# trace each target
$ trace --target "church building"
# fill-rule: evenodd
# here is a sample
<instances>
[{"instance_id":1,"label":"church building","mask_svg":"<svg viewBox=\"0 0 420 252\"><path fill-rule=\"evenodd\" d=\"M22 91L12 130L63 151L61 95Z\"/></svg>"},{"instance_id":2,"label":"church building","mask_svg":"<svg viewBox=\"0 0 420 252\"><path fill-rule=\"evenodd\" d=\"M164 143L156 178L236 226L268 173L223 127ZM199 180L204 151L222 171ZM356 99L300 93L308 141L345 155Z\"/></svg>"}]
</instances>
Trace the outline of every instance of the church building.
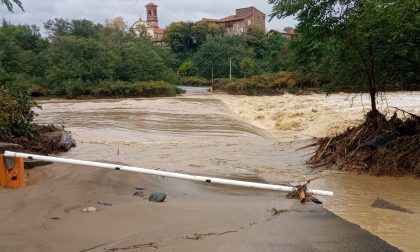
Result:
<instances>
[{"instance_id":1,"label":"church building","mask_svg":"<svg viewBox=\"0 0 420 252\"><path fill-rule=\"evenodd\" d=\"M160 28L158 24L158 17L157 10L158 6L156 4L152 3L148 3L145 7L146 7L147 21L140 20L133 24L132 29L134 33L138 36L142 36L146 35L152 39L154 43L162 45L163 43L163 38L165 30Z\"/></svg>"}]
</instances>

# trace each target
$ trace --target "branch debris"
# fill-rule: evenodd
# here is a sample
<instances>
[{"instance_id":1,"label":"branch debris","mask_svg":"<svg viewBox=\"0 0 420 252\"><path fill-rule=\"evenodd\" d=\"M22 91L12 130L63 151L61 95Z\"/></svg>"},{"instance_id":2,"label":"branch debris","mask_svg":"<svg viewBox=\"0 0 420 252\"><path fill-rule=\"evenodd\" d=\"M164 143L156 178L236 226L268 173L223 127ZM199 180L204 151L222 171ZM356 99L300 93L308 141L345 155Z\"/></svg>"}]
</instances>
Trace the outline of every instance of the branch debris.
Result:
<instances>
[{"instance_id":1,"label":"branch debris","mask_svg":"<svg viewBox=\"0 0 420 252\"><path fill-rule=\"evenodd\" d=\"M355 127L349 128L343 133L331 138L330 137L322 138L317 141L318 148L314 155L308 162L313 168L324 166L341 170L357 170L359 173L366 172L372 175L384 175L399 176L410 174L420 177L420 117L411 113L398 109L403 115L403 119L399 119L396 111L389 120L382 114L369 112L366 116L365 121L360 125Z\"/></svg>"}]
</instances>

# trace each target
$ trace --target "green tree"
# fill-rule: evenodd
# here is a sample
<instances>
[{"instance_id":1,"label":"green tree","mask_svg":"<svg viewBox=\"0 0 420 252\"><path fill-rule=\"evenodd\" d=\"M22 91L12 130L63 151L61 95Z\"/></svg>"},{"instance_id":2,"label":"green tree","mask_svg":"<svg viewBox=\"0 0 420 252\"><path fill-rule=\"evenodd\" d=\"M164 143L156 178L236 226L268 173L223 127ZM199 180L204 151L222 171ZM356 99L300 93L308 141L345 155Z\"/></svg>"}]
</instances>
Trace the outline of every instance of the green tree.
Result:
<instances>
[{"instance_id":1,"label":"green tree","mask_svg":"<svg viewBox=\"0 0 420 252\"><path fill-rule=\"evenodd\" d=\"M0 79L0 83L13 82L14 76L18 75L39 76L40 72L38 71L40 66L35 63L38 62L39 55L48 45L48 41L42 38L39 32L39 28L35 26L23 25L13 25L5 23L0 28L0 68L3 73Z\"/></svg>"},{"instance_id":2,"label":"green tree","mask_svg":"<svg viewBox=\"0 0 420 252\"><path fill-rule=\"evenodd\" d=\"M193 46L191 49L195 51L206 41L209 34L209 27L207 22L200 21L192 25L191 30L191 34L190 34L192 42L193 42Z\"/></svg>"},{"instance_id":3,"label":"green tree","mask_svg":"<svg viewBox=\"0 0 420 252\"><path fill-rule=\"evenodd\" d=\"M44 23L44 27L47 32L49 38L52 39L56 37L70 35L72 27L71 28L71 23L67 20L60 18L56 18L54 19L50 19Z\"/></svg>"},{"instance_id":4,"label":"green tree","mask_svg":"<svg viewBox=\"0 0 420 252\"><path fill-rule=\"evenodd\" d=\"M188 22L175 22L170 24L165 31L164 41L178 57L182 62L188 59L206 42L208 38L213 38L219 36L223 36L225 29L220 25L215 24L211 24L201 21L196 23Z\"/></svg>"},{"instance_id":5,"label":"green tree","mask_svg":"<svg viewBox=\"0 0 420 252\"><path fill-rule=\"evenodd\" d=\"M50 39L53 39L60 36L65 36L72 35L77 37L92 38L99 38L98 32L99 33L103 25L97 24L89 20L83 19L75 19L70 21L65 19L58 18L48 20L44 23L44 27L46 30Z\"/></svg>"},{"instance_id":6,"label":"green tree","mask_svg":"<svg viewBox=\"0 0 420 252\"><path fill-rule=\"evenodd\" d=\"M280 34L275 33L266 38L266 50L263 55L263 60L265 65L263 69L268 72L276 72L284 70L288 67L288 60L290 49L289 47L290 41Z\"/></svg>"},{"instance_id":7,"label":"green tree","mask_svg":"<svg viewBox=\"0 0 420 252\"><path fill-rule=\"evenodd\" d=\"M171 48L174 53L184 53L193 49L193 41L191 37L191 28L194 24L190 22L175 22L173 23L172 23L166 28L164 38L164 42Z\"/></svg>"},{"instance_id":8,"label":"green tree","mask_svg":"<svg viewBox=\"0 0 420 252\"><path fill-rule=\"evenodd\" d=\"M174 77L170 69L165 65L164 61L154 49L152 42L145 39L140 39L124 43L120 51L118 63L116 69L116 77L121 80L128 81L140 81L157 80L172 81Z\"/></svg>"},{"instance_id":9,"label":"green tree","mask_svg":"<svg viewBox=\"0 0 420 252\"><path fill-rule=\"evenodd\" d=\"M230 69L230 58L232 61L232 75L236 77L241 77L240 64L244 58L253 56L251 51L246 48L246 44L242 37L238 36L227 36L225 37L217 37L209 40L201 46L194 57L193 62L197 67L201 76L210 79L213 71L213 78L225 77L229 77Z\"/></svg>"},{"instance_id":10,"label":"green tree","mask_svg":"<svg viewBox=\"0 0 420 252\"><path fill-rule=\"evenodd\" d=\"M120 30L110 26L106 26L101 28L99 32L98 37L99 42L108 50L110 51L114 51L121 47L125 40L127 35Z\"/></svg>"},{"instance_id":11,"label":"green tree","mask_svg":"<svg viewBox=\"0 0 420 252\"><path fill-rule=\"evenodd\" d=\"M169 48L160 46L155 44L151 44L153 49L159 56L163 61L166 67L167 67L175 71L176 69L179 65L179 61L176 56Z\"/></svg>"},{"instance_id":12,"label":"green tree","mask_svg":"<svg viewBox=\"0 0 420 252\"><path fill-rule=\"evenodd\" d=\"M265 56L267 49L267 36L264 30L257 26L251 26L244 34L245 40L247 44L247 46L253 50L255 55L255 58L260 59L261 59Z\"/></svg>"},{"instance_id":13,"label":"green tree","mask_svg":"<svg viewBox=\"0 0 420 252\"><path fill-rule=\"evenodd\" d=\"M13 3L17 5L18 5L19 8L23 11L24 11L22 3L20 0L0 0L0 5L5 5L8 10L8 11L13 13Z\"/></svg>"},{"instance_id":14,"label":"green tree","mask_svg":"<svg viewBox=\"0 0 420 252\"><path fill-rule=\"evenodd\" d=\"M71 21L71 32L70 34L77 37L92 38L98 39L98 34L103 25L97 24L89 20L83 19L77 19Z\"/></svg>"},{"instance_id":15,"label":"green tree","mask_svg":"<svg viewBox=\"0 0 420 252\"><path fill-rule=\"evenodd\" d=\"M181 76L188 77L196 75L198 70L197 69L192 61L193 60L187 60L181 65L179 69L179 73Z\"/></svg>"},{"instance_id":16,"label":"green tree","mask_svg":"<svg viewBox=\"0 0 420 252\"><path fill-rule=\"evenodd\" d=\"M224 26L223 24L209 23L207 24L208 28L208 31L207 29L208 36L212 37L210 38L220 37L224 35L226 31Z\"/></svg>"},{"instance_id":17,"label":"green tree","mask_svg":"<svg viewBox=\"0 0 420 252\"><path fill-rule=\"evenodd\" d=\"M114 61L110 55L100 43L90 38L80 38L72 36L62 36L54 39L50 46L46 51L46 58L48 62L48 67L46 71L46 79L53 85L57 85L69 80L75 80L79 79L85 82L95 82L112 77Z\"/></svg>"},{"instance_id":18,"label":"green tree","mask_svg":"<svg viewBox=\"0 0 420 252\"><path fill-rule=\"evenodd\" d=\"M240 67L242 75L246 78L250 77L255 74L255 68L253 60L250 58L246 58L242 60L241 63Z\"/></svg>"}]
</instances>

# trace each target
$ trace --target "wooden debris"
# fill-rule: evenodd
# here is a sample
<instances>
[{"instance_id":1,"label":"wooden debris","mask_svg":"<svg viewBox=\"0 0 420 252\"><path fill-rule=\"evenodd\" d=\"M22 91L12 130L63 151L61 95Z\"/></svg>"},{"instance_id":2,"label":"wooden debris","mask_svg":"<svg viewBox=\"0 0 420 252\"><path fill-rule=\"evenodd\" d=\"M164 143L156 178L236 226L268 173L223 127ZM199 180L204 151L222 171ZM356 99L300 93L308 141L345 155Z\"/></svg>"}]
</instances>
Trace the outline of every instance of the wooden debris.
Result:
<instances>
[{"instance_id":1,"label":"wooden debris","mask_svg":"<svg viewBox=\"0 0 420 252\"><path fill-rule=\"evenodd\" d=\"M356 170L360 172L366 172L372 175L384 175L401 176L405 174L412 174L416 176L420 176L420 117L411 113L398 109L407 115L403 120L399 118L396 113L388 120L384 114L369 112L366 116L365 121L360 125L355 127L349 128L344 132L334 137L321 138L317 141L318 149L308 162L314 168L325 166L328 168L337 168L341 170Z\"/></svg>"},{"instance_id":2,"label":"wooden debris","mask_svg":"<svg viewBox=\"0 0 420 252\"><path fill-rule=\"evenodd\" d=\"M151 243L143 243L129 246L125 247L113 248L105 248L104 250L107 252L115 252L119 251L128 250L138 249L147 248L158 249L158 244L153 242L149 242Z\"/></svg>"}]
</instances>

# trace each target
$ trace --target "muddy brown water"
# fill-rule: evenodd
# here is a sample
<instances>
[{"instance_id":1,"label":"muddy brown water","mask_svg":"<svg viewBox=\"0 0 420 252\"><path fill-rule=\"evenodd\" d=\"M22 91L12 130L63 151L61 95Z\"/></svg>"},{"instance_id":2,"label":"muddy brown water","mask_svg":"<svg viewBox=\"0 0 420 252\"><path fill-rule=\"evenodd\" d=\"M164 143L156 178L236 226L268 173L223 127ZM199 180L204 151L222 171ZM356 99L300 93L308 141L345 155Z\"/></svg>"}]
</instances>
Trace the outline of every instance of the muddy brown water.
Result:
<instances>
[{"instance_id":1,"label":"muddy brown water","mask_svg":"<svg viewBox=\"0 0 420 252\"><path fill-rule=\"evenodd\" d=\"M319 176L326 176L312 182L312 188L334 191L335 197L318 197L323 201L326 208L349 221L357 224L405 251L420 251L420 181L409 177L398 178L382 177L381 178L328 171L313 170L305 166L305 162L313 149L298 151L296 149L308 144L308 140L280 141L277 133L261 129L246 122L233 112L216 96L185 97L150 99L122 99L81 101L65 100L52 100L39 102L43 109L38 111L37 123L61 124L71 131L77 141L78 147L61 156L86 160L103 160L111 162L120 162L135 166L190 173L253 180L260 179L270 183L285 184L295 184ZM411 210L414 214L370 207L372 202L379 197Z\"/></svg>"}]
</instances>

